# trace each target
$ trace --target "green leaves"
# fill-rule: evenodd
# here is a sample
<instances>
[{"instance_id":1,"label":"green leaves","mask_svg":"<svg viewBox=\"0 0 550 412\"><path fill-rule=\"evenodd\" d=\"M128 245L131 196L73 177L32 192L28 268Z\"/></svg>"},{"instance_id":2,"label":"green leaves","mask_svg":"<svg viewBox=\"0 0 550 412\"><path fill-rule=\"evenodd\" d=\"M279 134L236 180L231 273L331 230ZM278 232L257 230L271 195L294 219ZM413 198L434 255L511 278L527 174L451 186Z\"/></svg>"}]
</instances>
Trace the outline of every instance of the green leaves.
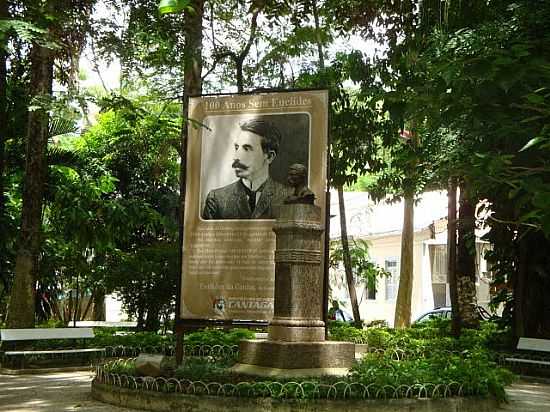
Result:
<instances>
[{"instance_id":1,"label":"green leaves","mask_svg":"<svg viewBox=\"0 0 550 412\"><path fill-rule=\"evenodd\" d=\"M51 138L58 137L69 134L74 134L77 132L78 128L75 122L71 119L64 118L60 117L55 117L50 120L48 128L48 136L51 140Z\"/></svg>"},{"instance_id":2,"label":"green leaves","mask_svg":"<svg viewBox=\"0 0 550 412\"><path fill-rule=\"evenodd\" d=\"M533 93L531 93L526 96L527 101L532 104L538 105L539 104L543 104L545 100L544 97L539 94Z\"/></svg>"},{"instance_id":3,"label":"green leaves","mask_svg":"<svg viewBox=\"0 0 550 412\"><path fill-rule=\"evenodd\" d=\"M435 384L461 383L464 394L492 394L498 397L504 397L503 386L512 382L513 376L506 370L498 368L492 360L493 355L489 348L489 342L494 341L498 331L493 323L483 322L481 330L465 330L459 340L450 336L450 320L435 319L415 327L399 331L394 329L380 328L369 328L365 330L359 330L348 325L336 323L329 325L330 339L367 344L370 351L350 370L350 380L368 385L373 385L398 387L403 384L408 386L428 382Z\"/></svg>"},{"instance_id":4,"label":"green leaves","mask_svg":"<svg viewBox=\"0 0 550 412\"><path fill-rule=\"evenodd\" d=\"M48 31L33 24L25 21L12 19L0 19L0 39L4 39L3 38L12 31L16 33L18 37L27 42L31 43L38 40L43 40ZM4 42L2 42L2 46L4 47Z\"/></svg>"},{"instance_id":5,"label":"green leaves","mask_svg":"<svg viewBox=\"0 0 550 412\"><path fill-rule=\"evenodd\" d=\"M59 39L54 39L49 30L27 21L15 19L0 19L0 47L5 49L6 45L5 39L10 33L14 33L22 40L29 43L36 43L44 47L51 49L58 50L62 49Z\"/></svg>"},{"instance_id":6,"label":"green leaves","mask_svg":"<svg viewBox=\"0 0 550 412\"><path fill-rule=\"evenodd\" d=\"M538 145L546 141L546 142L550 141L546 138L541 136L537 136L537 137L530 139L519 151L521 152Z\"/></svg>"},{"instance_id":7,"label":"green leaves","mask_svg":"<svg viewBox=\"0 0 550 412\"><path fill-rule=\"evenodd\" d=\"M370 260L368 241L361 239L356 240L352 240L350 244L350 255L353 273L356 280L363 281L368 289L372 290L376 290L377 279L383 276L389 276L389 273ZM343 260L343 250L340 242L332 244L330 252L329 264L333 269L339 266Z\"/></svg>"},{"instance_id":8,"label":"green leaves","mask_svg":"<svg viewBox=\"0 0 550 412\"><path fill-rule=\"evenodd\" d=\"M160 0L158 8L160 14L166 14L179 13L183 11L189 7L190 0Z\"/></svg>"}]
</instances>

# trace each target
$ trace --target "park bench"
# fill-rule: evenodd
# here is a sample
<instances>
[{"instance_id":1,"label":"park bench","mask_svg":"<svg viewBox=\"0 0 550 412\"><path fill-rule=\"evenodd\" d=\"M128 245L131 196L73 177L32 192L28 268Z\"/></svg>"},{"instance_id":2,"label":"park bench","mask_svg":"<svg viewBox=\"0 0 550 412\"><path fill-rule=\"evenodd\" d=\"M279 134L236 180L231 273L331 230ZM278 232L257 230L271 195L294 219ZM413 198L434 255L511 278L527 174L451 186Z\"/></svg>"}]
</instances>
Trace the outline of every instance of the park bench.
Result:
<instances>
[{"instance_id":1,"label":"park bench","mask_svg":"<svg viewBox=\"0 0 550 412\"><path fill-rule=\"evenodd\" d=\"M109 321L76 321L76 327L93 327L116 328L134 328L138 325L136 321L121 321L117 322Z\"/></svg>"},{"instance_id":2,"label":"park bench","mask_svg":"<svg viewBox=\"0 0 550 412\"><path fill-rule=\"evenodd\" d=\"M550 374L550 340L545 339L541 339L521 337L518 342L517 349L522 352L505 358L506 363L523 374Z\"/></svg>"},{"instance_id":3,"label":"park bench","mask_svg":"<svg viewBox=\"0 0 550 412\"><path fill-rule=\"evenodd\" d=\"M86 361L103 357L105 353L105 348L70 348L41 350L37 349L17 349L19 348L5 350L5 346L11 346L10 343L14 344L24 341L61 340L71 339L75 341L89 339L94 337L94 333L92 328L34 328L32 329L0 329L0 336L3 351L0 352L0 362L3 366L9 366L23 369L27 367L31 361L35 361L51 359L61 360L59 363L66 363L69 361Z\"/></svg>"}]
</instances>

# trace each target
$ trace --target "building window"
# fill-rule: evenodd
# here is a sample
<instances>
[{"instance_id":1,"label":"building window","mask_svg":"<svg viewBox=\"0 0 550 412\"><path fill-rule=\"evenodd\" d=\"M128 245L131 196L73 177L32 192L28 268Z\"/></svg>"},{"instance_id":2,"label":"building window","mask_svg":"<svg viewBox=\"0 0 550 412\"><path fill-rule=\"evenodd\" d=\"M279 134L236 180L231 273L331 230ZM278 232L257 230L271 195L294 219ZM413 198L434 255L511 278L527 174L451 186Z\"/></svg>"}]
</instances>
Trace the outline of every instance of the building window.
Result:
<instances>
[{"instance_id":1,"label":"building window","mask_svg":"<svg viewBox=\"0 0 550 412\"><path fill-rule=\"evenodd\" d=\"M432 283L432 287L434 302L434 307L436 308L448 306L450 302L447 302L448 288L448 283Z\"/></svg>"},{"instance_id":2,"label":"building window","mask_svg":"<svg viewBox=\"0 0 550 412\"><path fill-rule=\"evenodd\" d=\"M432 288L434 303L434 307L444 307L450 305L449 298L448 271L447 252L447 245L430 245L430 260L431 266Z\"/></svg>"},{"instance_id":3,"label":"building window","mask_svg":"<svg viewBox=\"0 0 550 412\"><path fill-rule=\"evenodd\" d=\"M447 245L430 245L431 269L432 279L432 283L448 283L448 272L447 268L448 264L447 259Z\"/></svg>"},{"instance_id":4,"label":"building window","mask_svg":"<svg viewBox=\"0 0 550 412\"><path fill-rule=\"evenodd\" d=\"M398 288L399 282L399 275L398 258L386 258L384 266L386 271L391 275L385 278L385 282L386 300L395 300L397 295Z\"/></svg>"}]
</instances>

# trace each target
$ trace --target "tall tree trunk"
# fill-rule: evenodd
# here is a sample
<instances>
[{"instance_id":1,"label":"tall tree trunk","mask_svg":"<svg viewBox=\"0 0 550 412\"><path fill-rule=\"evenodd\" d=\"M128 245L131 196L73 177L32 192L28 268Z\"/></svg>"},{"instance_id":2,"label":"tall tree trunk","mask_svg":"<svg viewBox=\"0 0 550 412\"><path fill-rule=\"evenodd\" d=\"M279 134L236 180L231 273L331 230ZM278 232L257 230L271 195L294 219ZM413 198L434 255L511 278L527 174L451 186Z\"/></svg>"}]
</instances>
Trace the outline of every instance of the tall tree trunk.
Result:
<instances>
[{"instance_id":1,"label":"tall tree trunk","mask_svg":"<svg viewBox=\"0 0 550 412\"><path fill-rule=\"evenodd\" d=\"M105 290L101 287L94 291L93 296L92 320L96 321L105 321L106 319L105 295Z\"/></svg>"},{"instance_id":2,"label":"tall tree trunk","mask_svg":"<svg viewBox=\"0 0 550 412\"><path fill-rule=\"evenodd\" d=\"M48 300L49 305L51 309L52 315L53 318L58 320L60 321L64 321L63 315L60 310L59 305L59 300L56 298L58 297L50 296Z\"/></svg>"},{"instance_id":3,"label":"tall tree trunk","mask_svg":"<svg viewBox=\"0 0 550 412\"><path fill-rule=\"evenodd\" d=\"M457 213L456 203L457 187L456 181L454 178L450 178L448 182L448 207L447 240L447 270L450 293L452 316L452 334L455 336L459 336L461 332L461 324L458 298L456 264L457 248L457 240L456 236L457 222L456 223Z\"/></svg>"},{"instance_id":4,"label":"tall tree trunk","mask_svg":"<svg viewBox=\"0 0 550 412\"><path fill-rule=\"evenodd\" d=\"M360 318L359 305L357 299L355 285L352 272L351 263L351 259L348 242L347 231L347 225L345 213L345 203L344 199L343 186L337 186L339 203L342 246L344 265L354 320L357 327L362 327L362 323ZM320 72L325 69L323 45L321 37L321 30L316 0L312 0L310 4L312 8L314 19L316 38L318 57L318 64ZM325 272L323 300L324 309L323 316L325 323L328 319L328 300L330 285L328 263L330 250L325 250L326 267ZM327 190L326 197L326 205L330 214L330 190ZM330 239L330 222L327 220L327 227L325 233L325 239ZM331 130L329 130L329 142L331 141L330 136ZM328 338L328 329L326 329L325 333ZM324 245L328 249L328 243Z\"/></svg>"},{"instance_id":5,"label":"tall tree trunk","mask_svg":"<svg viewBox=\"0 0 550 412\"><path fill-rule=\"evenodd\" d=\"M413 257L414 247L414 192L409 191L404 194L404 218L401 242L400 276L398 289L398 293L396 301L394 327L396 328L404 328L410 326L411 318L411 307L413 280L414 261Z\"/></svg>"},{"instance_id":6,"label":"tall tree trunk","mask_svg":"<svg viewBox=\"0 0 550 412\"><path fill-rule=\"evenodd\" d=\"M550 240L542 232L522 229L518 234L519 250L518 279L518 293L514 295L514 322L516 337L527 337L545 339L550 339L550 303L547 295L550 288L550 278L548 270L550 266L550 256L547 252L550 248Z\"/></svg>"},{"instance_id":7,"label":"tall tree trunk","mask_svg":"<svg viewBox=\"0 0 550 412\"><path fill-rule=\"evenodd\" d=\"M460 187L458 231L457 266L457 277L458 305L461 322L463 327L471 328L475 328L479 327L479 321L476 308L477 304L476 281L475 265L476 259L475 234L475 205L471 198L467 185L463 183Z\"/></svg>"},{"instance_id":8,"label":"tall tree trunk","mask_svg":"<svg viewBox=\"0 0 550 412\"><path fill-rule=\"evenodd\" d=\"M144 331L157 332L160 328L160 308L158 302L148 302L147 313L144 326Z\"/></svg>"},{"instance_id":9,"label":"tall tree trunk","mask_svg":"<svg viewBox=\"0 0 550 412\"><path fill-rule=\"evenodd\" d=\"M314 19L315 29L315 36L317 45L318 53L318 64L321 69L324 69L325 66L324 61L323 45L322 44L319 17L317 4L317 0L314 0L310 2L312 9Z\"/></svg>"},{"instance_id":10,"label":"tall tree trunk","mask_svg":"<svg viewBox=\"0 0 550 412\"><path fill-rule=\"evenodd\" d=\"M48 141L48 115L45 109L37 109L28 113L28 130L26 146L26 157L22 212L21 225L16 262L14 283L11 292L7 324L8 328L24 328L33 327L35 318L34 296L35 282L38 271L39 255L41 247L41 232L43 197L47 166L45 153ZM50 49L34 44L31 53L31 82L30 87L32 97L51 95L53 75L53 54Z\"/></svg>"},{"instance_id":11,"label":"tall tree trunk","mask_svg":"<svg viewBox=\"0 0 550 412\"><path fill-rule=\"evenodd\" d=\"M355 282L353 276L347 231L345 207L343 187L341 185L337 187L339 201L341 232L341 238L343 255L343 259L346 277L352 310L355 323L358 327L362 326L361 321L358 302L356 293Z\"/></svg>"},{"instance_id":12,"label":"tall tree trunk","mask_svg":"<svg viewBox=\"0 0 550 412\"><path fill-rule=\"evenodd\" d=\"M69 326L72 321L74 321L73 313L74 311L75 304L75 300L73 290L69 290L69 298L68 302L65 307L65 313L64 320L65 326Z\"/></svg>"},{"instance_id":13,"label":"tall tree trunk","mask_svg":"<svg viewBox=\"0 0 550 412\"><path fill-rule=\"evenodd\" d=\"M76 314L76 319L77 321L81 321L85 319L85 314L83 308L84 300L86 292L85 289L81 289L78 295L78 302ZM84 307L85 311L89 309Z\"/></svg>"},{"instance_id":14,"label":"tall tree trunk","mask_svg":"<svg viewBox=\"0 0 550 412\"><path fill-rule=\"evenodd\" d=\"M344 267L353 315L356 326L362 327L358 302L352 268L350 252L347 233L347 222L346 218L343 185L336 186L338 194L340 219L341 237L343 257ZM316 1L311 1L310 4L312 8L314 20L318 58L318 65L320 70L326 69L325 68L323 45L321 39L321 30L318 12L317 3ZM328 232L325 236L329 236Z\"/></svg>"},{"instance_id":15,"label":"tall tree trunk","mask_svg":"<svg viewBox=\"0 0 550 412\"><path fill-rule=\"evenodd\" d=\"M513 292L513 322L512 327L513 333L517 338L526 336L526 321L527 288L528 274L527 266L528 260L528 245L524 242L518 241L517 249L518 251L518 265L516 276L514 277Z\"/></svg>"},{"instance_id":16,"label":"tall tree trunk","mask_svg":"<svg viewBox=\"0 0 550 412\"><path fill-rule=\"evenodd\" d=\"M7 62L7 53L4 47L7 42L7 37L4 33L4 37L0 46L0 224L4 218L5 203L4 196L4 169L5 147L5 141L7 137ZM0 19L5 19L9 18L7 4L6 0L0 0ZM0 238L1 242L0 248L3 248L4 243L4 239ZM0 260L0 270L3 268L2 263L4 262ZM5 235L1 232L0 237Z\"/></svg>"},{"instance_id":17,"label":"tall tree trunk","mask_svg":"<svg viewBox=\"0 0 550 412\"><path fill-rule=\"evenodd\" d=\"M90 311L92 308L94 300L94 292L96 291L92 291L92 294L89 296L83 311L82 312L81 316L81 320L86 320ZM82 297L84 300L84 293Z\"/></svg>"},{"instance_id":18,"label":"tall tree trunk","mask_svg":"<svg viewBox=\"0 0 550 412\"><path fill-rule=\"evenodd\" d=\"M137 312L137 325L136 327L138 331L142 331L145 330L145 313L146 307L145 309L146 302L141 301L138 307Z\"/></svg>"},{"instance_id":19,"label":"tall tree trunk","mask_svg":"<svg viewBox=\"0 0 550 412\"><path fill-rule=\"evenodd\" d=\"M8 121L7 110L7 52L3 46L7 43L7 36L4 35L0 49L0 227L4 227L5 218L5 203L4 190L5 192L4 175L5 143L7 136ZM6 230L0 230L0 280L3 285L0 294L0 302L7 291L8 284L7 279L7 275L5 267L6 246ZM6 19L9 17L7 4L6 0L0 0L0 19Z\"/></svg>"},{"instance_id":20,"label":"tall tree trunk","mask_svg":"<svg viewBox=\"0 0 550 412\"><path fill-rule=\"evenodd\" d=\"M179 203L180 209L178 214L179 220L178 255L180 274L180 279L183 274L182 271L183 234L184 236L183 220L185 205L186 170L188 128L187 120L188 112L189 96L201 94L202 90L202 41L203 37L202 30L202 26L204 10L204 0L193 0L190 5L194 11L185 11L184 31L185 39L184 74L184 89L182 105L182 114L184 118L181 131L180 166L180 196ZM176 319L179 319L180 313L180 302L178 298L176 304ZM181 291L178 291L176 296L180 297Z\"/></svg>"}]
</instances>

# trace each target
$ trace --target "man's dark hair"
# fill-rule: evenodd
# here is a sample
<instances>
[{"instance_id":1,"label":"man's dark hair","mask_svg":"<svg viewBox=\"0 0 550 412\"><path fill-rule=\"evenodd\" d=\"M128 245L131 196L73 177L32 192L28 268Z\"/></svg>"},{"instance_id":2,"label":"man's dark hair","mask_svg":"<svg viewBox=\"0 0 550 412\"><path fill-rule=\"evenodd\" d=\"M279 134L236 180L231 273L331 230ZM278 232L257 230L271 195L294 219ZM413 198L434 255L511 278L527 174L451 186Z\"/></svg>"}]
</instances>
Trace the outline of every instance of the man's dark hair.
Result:
<instances>
[{"instance_id":1,"label":"man's dark hair","mask_svg":"<svg viewBox=\"0 0 550 412\"><path fill-rule=\"evenodd\" d=\"M280 131L276 128L274 124L268 121L256 119L253 119L240 123L241 130L250 132L259 135L261 138L261 145L263 152L266 154L273 150L277 155L280 143L282 137Z\"/></svg>"}]
</instances>

